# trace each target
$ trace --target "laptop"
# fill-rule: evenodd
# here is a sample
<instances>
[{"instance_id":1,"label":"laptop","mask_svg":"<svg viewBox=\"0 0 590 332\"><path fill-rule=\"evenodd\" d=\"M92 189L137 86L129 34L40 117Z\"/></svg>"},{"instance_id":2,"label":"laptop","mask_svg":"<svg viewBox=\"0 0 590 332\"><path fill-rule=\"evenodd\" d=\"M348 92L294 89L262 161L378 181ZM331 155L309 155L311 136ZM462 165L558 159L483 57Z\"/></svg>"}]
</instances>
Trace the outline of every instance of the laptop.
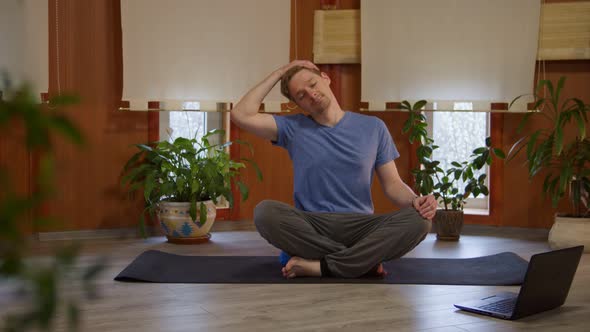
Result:
<instances>
[{"instance_id":1,"label":"laptop","mask_svg":"<svg viewBox=\"0 0 590 332\"><path fill-rule=\"evenodd\" d=\"M567 296L583 251L584 245L532 255L529 263L522 286L519 293L504 292L474 301L453 305L460 309L471 312L509 320L514 320L559 307L564 303Z\"/></svg>"}]
</instances>

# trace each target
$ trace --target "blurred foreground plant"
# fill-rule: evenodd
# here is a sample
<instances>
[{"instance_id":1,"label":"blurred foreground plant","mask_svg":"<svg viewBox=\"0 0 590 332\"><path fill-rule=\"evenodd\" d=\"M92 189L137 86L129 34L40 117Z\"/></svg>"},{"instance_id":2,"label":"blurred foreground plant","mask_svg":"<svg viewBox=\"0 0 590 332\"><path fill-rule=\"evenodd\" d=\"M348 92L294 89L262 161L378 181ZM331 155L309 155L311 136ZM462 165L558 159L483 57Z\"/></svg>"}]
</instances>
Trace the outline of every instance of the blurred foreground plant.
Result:
<instances>
[{"instance_id":1,"label":"blurred foreground plant","mask_svg":"<svg viewBox=\"0 0 590 332\"><path fill-rule=\"evenodd\" d=\"M60 110L64 106L76 103L78 99L71 95L52 98L48 104L41 104L36 101L29 86L25 84L14 87L6 74L0 84L0 127L5 137L10 128L23 126L24 132L21 138L28 152L40 156L38 173L33 175L30 181L35 187L32 193L25 195L16 192L11 180L15 175L0 165L0 236L0 283L14 287L18 302L16 308L2 308L12 310L4 319L3 329L7 331L44 330L51 330L59 313L65 310L70 330L77 330L80 318L79 304L84 300L96 298L97 292L94 280L103 268L104 262L100 261L83 268L76 267L76 263L81 248L75 244L65 246L55 251L51 257L35 258L27 258L30 253L29 242L23 226L30 219L34 226L54 224L59 220L36 214L45 201L53 195L54 157L51 140L53 136L58 135L79 146L85 144L82 134Z\"/></svg>"}]
</instances>

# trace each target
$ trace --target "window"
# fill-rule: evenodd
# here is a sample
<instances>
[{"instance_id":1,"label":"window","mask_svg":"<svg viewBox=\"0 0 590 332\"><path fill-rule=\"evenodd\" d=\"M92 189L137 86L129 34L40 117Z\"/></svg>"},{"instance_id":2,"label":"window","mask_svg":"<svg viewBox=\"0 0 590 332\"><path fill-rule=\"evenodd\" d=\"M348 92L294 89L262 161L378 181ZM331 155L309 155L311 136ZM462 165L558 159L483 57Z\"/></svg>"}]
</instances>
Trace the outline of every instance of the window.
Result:
<instances>
[{"instance_id":1,"label":"window","mask_svg":"<svg viewBox=\"0 0 590 332\"><path fill-rule=\"evenodd\" d=\"M160 112L160 140L167 140L172 141L178 137L193 138L200 139L207 131L207 112L172 111L170 112Z\"/></svg>"},{"instance_id":2,"label":"window","mask_svg":"<svg viewBox=\"0 0 590 332\"><path fill-rule=\"evenodd\" d=\"M433 152L433 159L441 161L440 168L447 169L452 167L450 162L455 161L461 162L468 159L475 148L485 146L485 138L489 136L489 125L490 121L489 112L468 112L473 109L473 104L469 102L458 102L454 103L454 112L427 112L427 116L429 124L429 134L433 138L435 143L439 148ZM489 197L484 197L480 195L476 199L472 196L466 200L465 209L470 209L487 210L489 206ZM488 174L485 185L489 187L489 168L487 165L476 173L476 177L483 173ZM461 181L458 185L463 189L466 184ZM436 102L432 107L436 109Z\"/></svg>"},{"instance_id":3,"label":"window","mask_svg":"<svg viewBox=\"0 0 590 332\"><path fill-rule=\"evenodd\" d=\"M160 112L159 132L160 140L173 140L178 137L195 138L199 139L201 137L210 130L217 129L225 129L222 114L217 112L202 112L180 111L172 111L168 112ZM225 138L212 137L210 141L213 144L222 142L216 140L218 139L225 140Z\"/></svg>"}]
</instances>

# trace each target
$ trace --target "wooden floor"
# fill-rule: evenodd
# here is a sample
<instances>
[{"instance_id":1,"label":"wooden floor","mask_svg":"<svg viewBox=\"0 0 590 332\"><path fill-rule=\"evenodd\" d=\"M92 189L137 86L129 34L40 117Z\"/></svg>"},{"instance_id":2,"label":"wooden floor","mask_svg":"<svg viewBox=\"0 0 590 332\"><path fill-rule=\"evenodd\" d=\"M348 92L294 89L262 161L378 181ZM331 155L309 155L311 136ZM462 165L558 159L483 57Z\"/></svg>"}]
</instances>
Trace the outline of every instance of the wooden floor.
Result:
<instances>
[{"instance_id":1,"label":"wooden floor","mask_svg":"<svg viewBox=\"0 0 590 332\"><path fill-rule=\"evenodd\" d=\"M145 250L154 249L181 254L204 255L276 255L278 251L265 242L246 222L218 222L215 226L212 240L209 244L185 246L168 244L163 237L153 237L147 240L136 239L116 240L85 240L81 265L87 264L100 255L108 255L108 268L100 278L101 299L84 305L82 331L369 331L434 331L438 332L491 331L588 331L590 323L590 255L584 255L565 305L561 308L512 322L457 311L452 304L460 301L476 299L498 291L518 291L518 287L417 285L316 284L312 285L191 284L120 283L112 280L132 259ZM528 260L532 254L548 250L545 230L512 229L475 226L466 229L460 241L455 243L437 241L432 233L408 257L439 257L462 258L512 251ZM0 285L0 314L18 307L9 284ZM40 254L57 241L39 243L37 250ZM64 324L59 322L56 330L66 329Z\"/></svg>"}]
</instances>

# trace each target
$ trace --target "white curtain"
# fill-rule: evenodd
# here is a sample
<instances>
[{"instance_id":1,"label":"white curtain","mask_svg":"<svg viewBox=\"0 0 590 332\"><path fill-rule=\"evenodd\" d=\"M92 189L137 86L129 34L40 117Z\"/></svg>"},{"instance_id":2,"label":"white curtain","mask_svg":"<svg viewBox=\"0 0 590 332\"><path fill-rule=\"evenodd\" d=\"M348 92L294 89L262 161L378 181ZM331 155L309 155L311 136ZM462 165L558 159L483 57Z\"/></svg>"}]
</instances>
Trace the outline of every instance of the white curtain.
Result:
<instances>
[{"instance_id":1,"label":"white curtain","mask_svg":"<svg viewBox=\"0 0 590 332\"><path fill-rule=\"evenodd\" d=\"M40 100L40 94L48 91L48 0L0 0L0 71L4 71L9 74L13 84L17 85L26 81L31 84L36 98Z\"/></svg>"},{"instance_id":2,"label":"white curtain","mask_svg":"<svg viewBox=\"0 0 590 332\"><path fill-rule=\"evenodd\" d=\"M173 0L169 1L155 0L121 0L124 79L123 100L129 101L129 108L133 110L147 110L148 101L159 101L160 110L196 110L211 111L220 110L220 103L236 102L244 94L273 70L289 61L290 29L290 0ZM264 101L266 111L280 111L280 102L286 102L276 86Z\"/></svg>"},{"instance_id":3,"label":"white curtain","mask_svg":"<svg viewBox=\"0 0 590 332\"><path fill-rule=\"evenodd\" d=\"M471 102L474 110L489 110L492 102L508 103L517 96L533 92L535 64L538 40L540 0L362 0L361 5L362 76L362 101L369 102L369 110L384 110L386 102L414 101L424 99L430 102L429 107L441 110L453 110L456 102ZM509 110L525 111L527 102L533 101L531 97L522 99Z\"/></svg>"}]
</instances>

